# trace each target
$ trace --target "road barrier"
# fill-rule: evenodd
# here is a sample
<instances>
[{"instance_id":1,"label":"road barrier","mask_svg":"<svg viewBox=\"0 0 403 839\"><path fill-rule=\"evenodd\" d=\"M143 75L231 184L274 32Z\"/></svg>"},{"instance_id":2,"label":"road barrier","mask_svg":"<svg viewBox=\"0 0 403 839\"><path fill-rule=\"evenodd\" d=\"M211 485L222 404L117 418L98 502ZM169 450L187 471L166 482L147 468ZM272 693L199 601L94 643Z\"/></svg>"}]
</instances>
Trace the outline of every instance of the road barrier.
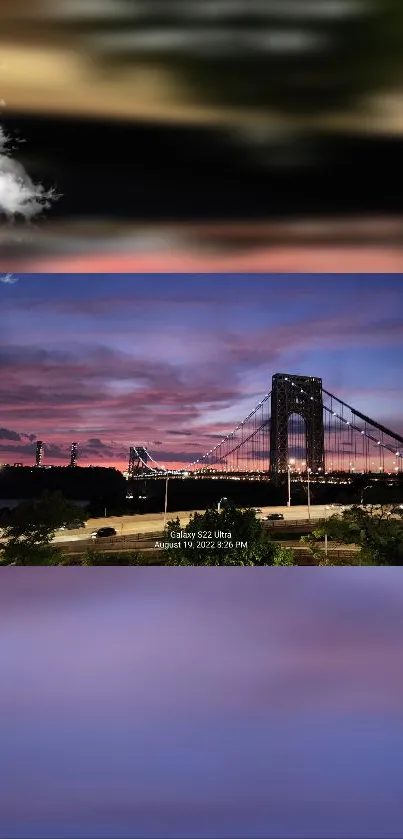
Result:
<instances>
[{"instance_id":1,"label":"road barrier","mask_svg":"<svg viewBox=\"0 0 403 839\"><path fill-rule=\"evenodd\" d=\"M282 520L262 520L262 523L265 528L273 528L296 527L305 527L307 526L314 527L318 526L320 520L299 519L295 520L284 519Z\"/></svg>"},{"instance_id":2,"label":"road barrier","mask_svg":"<svg viewBox=\"0 0 403 839\"><path fill-rule=\"evenodd\" d=\"M62 542L62 541L55 543L56 546L61 548L65 551L73 551L82 548L93 548L102 551L103 547L114 545L124 544L128 542L143 546L145 542L154 542L162 539L164 533L159 532L149 532L133 534L122 536L103 537L98 539L94 538Z\"/></svg>"},{"instance_id":3,"label":"road barrier","mask_svg":"<svg viewBox=\"0 0 403 839\"><path fill-rule=\"evenodd\" d=\"M335 560L352 560L356 559L357 555L357 551L337 550L329 551L326 557L323 550L323 556L322 558L332 562ZM295 550L294 548L295 552L295 558L298 565L301 560L310 560L309 564L316 565L318 564L316 559L312 555L311 553L304 550Z\"/></svg>"},{"instance_id":4,"label":"road barrier","mask_svg":"<svg viewBox=\"0 0 403 839\"><path fill-rule=\"evenodd\" d=\"M161 548L155 548L155 539L142 539L132 540L128 537L118 539L112 537L99 547L94 545L94 539L87 543L81 542L69 543L63 547L63 554L68 558L79 558L88 553L96 553L110 554L112 563L114 554L144 552L151 561L156 558L159 564L164 564L163 557L165 551ZM276 544L281 544L285 547L289 547L294 551L296 563L301 564L316 565L317 562L305 545L298 542L283 542L276 540ZM327 559L332 562L336 560L353 560L357 554L357 550L351 549L344 549L334 545L328 545Z\"/></svg>"}]
</instances>

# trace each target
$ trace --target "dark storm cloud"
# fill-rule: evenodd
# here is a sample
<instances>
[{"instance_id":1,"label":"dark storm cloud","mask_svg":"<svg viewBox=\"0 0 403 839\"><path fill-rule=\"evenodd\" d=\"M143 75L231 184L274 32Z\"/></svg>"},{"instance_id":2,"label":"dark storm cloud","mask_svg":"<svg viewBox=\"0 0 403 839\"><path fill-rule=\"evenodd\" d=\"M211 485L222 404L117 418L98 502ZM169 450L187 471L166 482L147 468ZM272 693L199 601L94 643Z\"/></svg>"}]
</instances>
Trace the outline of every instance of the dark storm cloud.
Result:
<instances>
[{"instance_id":1,"label":"dark storm cloud","mask_svg":"<svg viewBox=\"0 0 403 839\"><path fill-rule=\"evenodd\" d=\"M68 362L71 357L71 352L67 351L40 349L33 345L28 347L15 345L0 349L0 367L9 368L18 368L29 360L29 365L33 367L36 366L45 367L49 364L52 366L62 365Z\"/></svg>"},{"instance_id":2,"label":"dark storm cloud","mask_svg":"<svg viewBox=\"0 0 403 839\"><path fill-rule=\"evenodd\" d=\"M16 441L20 441L22 436L18 433L14 431L4 428L0 428L0 439L5 440Z\"/></svg>"},{"instance_id":3,"label":"dark storm cloud","mask_svg":"<svg viewBox=\"0 0 403 839\"><path fill-rule=\"evenodd\" d=\"M24 455L28 456L28 459L33 456L35 449L34 445L23 444L19 445L9 444L5 444L1 446L3 455Z\"/></svg>"},{"instance_id":4,"label":"dark storm cloud","mask_svg":"<svg viewBox=\"0 0 403 839\"><path fill-rule=\"evenodd\" d=\"M206 438L217 439L222 440L223 436L223 433L207 433L203 436Z\"/></svg>"},{"instance_id":5,"label":"dark storm cloud","mask_svg":"<svg viewBox=\"0 0 403 839\"><path fill-rule=\"evenodd\" d=\"M104 449L108 447L98 438L91 438L87 440L86 447L89 448L94 448L98 450Z\"/></svg>"}]
</instances>

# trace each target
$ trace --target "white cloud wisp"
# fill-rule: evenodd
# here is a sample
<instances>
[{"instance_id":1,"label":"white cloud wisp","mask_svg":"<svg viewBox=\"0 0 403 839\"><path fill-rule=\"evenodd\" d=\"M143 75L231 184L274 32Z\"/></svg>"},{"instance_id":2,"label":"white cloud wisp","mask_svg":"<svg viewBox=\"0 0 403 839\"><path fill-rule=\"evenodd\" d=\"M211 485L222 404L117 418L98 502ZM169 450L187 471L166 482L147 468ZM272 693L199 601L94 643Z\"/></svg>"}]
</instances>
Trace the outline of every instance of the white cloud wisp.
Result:
<instances>
[{"instance_id":1,"label":"white cloud wisp","mask_svg":"<svg viewBox=\"0 0 403 839\"><path fill-rule=\"evenodd\" d=\"M40 184L35 184L26 172L21 163L12 159L9 138L0 125L0 215L4 216L9 220L19 217L29 221L49 207L56 196L54 190L47 190Z\"/></svg>"}]
</instances>

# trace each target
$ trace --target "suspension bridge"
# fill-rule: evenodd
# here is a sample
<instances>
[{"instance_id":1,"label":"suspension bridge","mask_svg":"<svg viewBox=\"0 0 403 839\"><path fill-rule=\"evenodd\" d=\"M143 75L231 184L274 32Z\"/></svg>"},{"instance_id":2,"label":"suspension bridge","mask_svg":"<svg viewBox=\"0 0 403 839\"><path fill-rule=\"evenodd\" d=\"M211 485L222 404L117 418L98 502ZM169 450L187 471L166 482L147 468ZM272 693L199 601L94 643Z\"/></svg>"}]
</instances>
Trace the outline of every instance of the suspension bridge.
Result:
<instances>
[{"instance_id":1,"label":"suspension bridge","mask_svg":"<svg viewBox=\"0 0 403 839\"><path fill-rule=\"evenodd\" d=\"M240 423L211 449L180 470L167 469L155 460L146 447L133 446L130 451L128 477L179 475L199 477L238 475L251 478L262 476L278 482L290 473L309 474L314 479L329 479L333 475L376 474L397 476L403 473L403 437L353 407L324 388L321 378L277 373L272 377L272 388Z\"/></svg>"}]
</instances>

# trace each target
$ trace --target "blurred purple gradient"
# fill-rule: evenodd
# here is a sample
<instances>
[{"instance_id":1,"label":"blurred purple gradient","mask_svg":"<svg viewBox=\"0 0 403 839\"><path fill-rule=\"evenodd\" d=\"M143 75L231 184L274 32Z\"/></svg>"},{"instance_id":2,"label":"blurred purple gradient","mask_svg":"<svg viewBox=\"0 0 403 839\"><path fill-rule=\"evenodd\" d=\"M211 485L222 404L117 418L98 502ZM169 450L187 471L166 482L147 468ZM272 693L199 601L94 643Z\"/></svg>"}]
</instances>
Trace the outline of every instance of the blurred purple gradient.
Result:
<instances>
[{"instance_id":1,"label":"blurred purple gradient","mask_svg":"<svg viewBox=\"0 0 403 839\"><path fill-rule=\"evenodd\" d=\"M403 806L401 800L403 683L400 664L403 633L401 572L397 569L332 569L321 575L315 568L292 571L194 569L186 574L166 569L116 569L23 570L3 569L0 593L1 837L25 839L48 837L172 838L290 837L400 837L403 832Z\"/></svg>"}]
</instances>

